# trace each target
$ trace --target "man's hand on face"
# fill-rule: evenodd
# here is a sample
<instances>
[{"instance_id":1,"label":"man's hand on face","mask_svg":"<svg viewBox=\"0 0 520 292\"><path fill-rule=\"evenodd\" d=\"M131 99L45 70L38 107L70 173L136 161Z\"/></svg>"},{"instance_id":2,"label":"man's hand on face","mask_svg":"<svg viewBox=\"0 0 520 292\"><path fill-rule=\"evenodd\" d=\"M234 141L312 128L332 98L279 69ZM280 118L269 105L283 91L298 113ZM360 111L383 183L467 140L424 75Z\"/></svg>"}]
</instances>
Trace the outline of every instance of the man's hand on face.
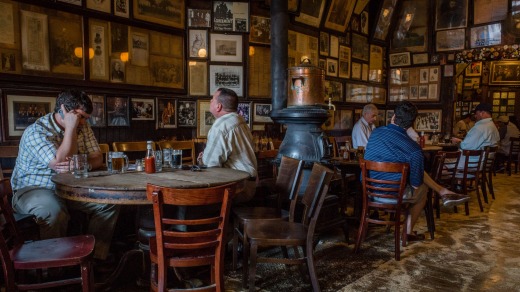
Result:
<instances>
[{"instance_id":1,"label":"man's hand on face","mask_svg":"<svg viewBox=\"0 0 520 292\"><path fill-rule=\"evenodd\" d=\"M66 109L64 105L62 103L61 107L61 111L62 110L64 114L62 118L63 126L66 129L76 129L80 123L81 115L74 110L68 111Z\"/></svg>"}]
</instances>

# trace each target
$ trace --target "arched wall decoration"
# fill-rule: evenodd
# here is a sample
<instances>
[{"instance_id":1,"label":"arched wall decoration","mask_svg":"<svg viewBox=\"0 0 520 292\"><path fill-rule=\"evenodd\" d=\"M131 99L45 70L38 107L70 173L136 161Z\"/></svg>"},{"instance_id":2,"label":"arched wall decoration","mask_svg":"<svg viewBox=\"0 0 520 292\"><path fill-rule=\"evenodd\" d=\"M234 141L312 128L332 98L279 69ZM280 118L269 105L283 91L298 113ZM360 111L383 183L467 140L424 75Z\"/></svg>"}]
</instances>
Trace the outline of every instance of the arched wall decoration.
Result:
<instances>
[{"instance_id":1,"label":"arched wall decoration","mask_svg":"<svg viewBox=\"0 0 520 292\"><path fill-rule=\"evenodd\" d=\"M480 48L476 49L464 50L456 54L455 62L459 63L470 63L476 61L494 61L499 60L514 59L518 59L520 56L520 47L517 43L513 45L508 45L492 47Z\"/></svg>"}]
</instances>

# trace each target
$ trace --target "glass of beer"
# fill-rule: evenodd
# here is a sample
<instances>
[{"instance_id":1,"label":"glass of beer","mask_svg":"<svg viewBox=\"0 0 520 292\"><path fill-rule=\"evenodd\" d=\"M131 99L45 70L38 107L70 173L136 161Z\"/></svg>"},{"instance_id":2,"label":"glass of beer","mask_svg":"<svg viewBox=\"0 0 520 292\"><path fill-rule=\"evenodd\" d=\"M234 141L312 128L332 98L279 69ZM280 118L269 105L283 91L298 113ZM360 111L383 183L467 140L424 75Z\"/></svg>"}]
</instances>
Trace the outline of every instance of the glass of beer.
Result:
<instances>
[{"instance_id":1,"label":"glass of beer","mask_svg":"<svg viewBox=\"0 0 520 292\"><path fill-rule=\"evenodd\" d=\"M111 152L109 158L111 166L111 173L124 173L128 170L129 162L127 155L126 155L122 152Z\"/></svg>"}]
</instances>

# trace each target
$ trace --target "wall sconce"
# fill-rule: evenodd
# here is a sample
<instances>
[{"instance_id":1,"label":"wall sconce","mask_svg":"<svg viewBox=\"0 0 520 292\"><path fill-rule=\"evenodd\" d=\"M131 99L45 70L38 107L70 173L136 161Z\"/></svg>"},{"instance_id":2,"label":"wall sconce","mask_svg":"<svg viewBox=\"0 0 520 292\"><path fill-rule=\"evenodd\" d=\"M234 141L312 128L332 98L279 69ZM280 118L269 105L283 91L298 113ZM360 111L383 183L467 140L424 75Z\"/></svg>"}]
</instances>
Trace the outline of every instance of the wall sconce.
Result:
<instances>
[{"instance_id":1,"label":"wall sconce","mask_svg":"<svg viewBox=\"0 0 520 292\"><path fill-rule=\"evenodd\" d=\"M250 46L249 49L249 56L253 56L255 53L255 48L252 46Z\"/></svg>"},{"instance_id":2,"label":"wall sconce","mask_svg":"<svg viewBox=\"0 0 520 292\"><path fill-rule=\"evenodd\" d=\"M94 57L94 49L93 48L89 48L89 60L93 59Z\"/></svg>"},{"instance_id":3,"label":"wall sconce","mask_svg":"<svg viewBox=\"0 0 520 292\"><path fill-rule=\"evenodd\" d=\"M198 53L198 57L204 58L207 56L207 52L206 49L202 48L200 49L199 49Z\"/></svg>"},{"instance_id":4,"label":"wall sconce","mask_svg":"<svg viewBox=\"0 0 520 292\"><path fill-rule=\"evenodd\" d=\"M78 58L83 58L83 51L82 47L76 47L74 50L74 55Z\"/></svg>"},{"instance_id":5,"label":"wall sconce","mask_svg":"<svg viewBox=\"0 0 520 292\"><path fill-rule=\"evenodd\" d=\"M120 60L124 62L127 62L129 59L129 53L127 52L122 52L120 55Z\"/></svg>"}]
</instances>

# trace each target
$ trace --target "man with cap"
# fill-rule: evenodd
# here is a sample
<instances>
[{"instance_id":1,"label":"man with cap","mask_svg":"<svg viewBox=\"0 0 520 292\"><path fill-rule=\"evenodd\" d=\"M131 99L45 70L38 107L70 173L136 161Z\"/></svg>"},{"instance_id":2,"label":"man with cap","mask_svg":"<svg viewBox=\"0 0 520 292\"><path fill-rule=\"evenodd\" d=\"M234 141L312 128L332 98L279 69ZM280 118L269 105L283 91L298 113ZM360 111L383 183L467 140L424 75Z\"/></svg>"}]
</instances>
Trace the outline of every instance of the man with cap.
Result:
<instances>
[{"instance_id":1,"label":"man with cap","mask_svg":"<svg viewBox=\"0 0 520 292\"><path fill-rule=\"evenodd\" d=\"M505 161L509 154L511 144L510 139L512 137L520 137L520 131L514 123L511 123L508 116L503 115L503 116L498 117L500 140L499 146L496 159L496 164L498 168L497 171L503 170L503 162Z\"/></svg>"},{"instance_id":2,"label":"man with cap","mask_svg":"<svg viewBox=\"0 0 520 292\"><path fill-rule=\"evenodd\" d=\"M464 138L464 137L467 133L473 127L474 123L472 119L473 114L469 113L471 114L466 114L461 120L456 123L453 129L453 134L459 138Z\"/></svg>"},{"instance_id":3,"label":"man with cap","mask_svg":"<svg viewBox=\"0 0 520 292\"><path fill-rule=\"evenodd\" d=\"M498 130L493 121L491 116L492 110L492 105L488 103L481 103L474 109L474 116L476 121L475 125L471 128L464 139L453 137L452 140L453 143L460 143L460 150L483 150L485 146L497 146L500 139L500 136ZM464 156L461 156L458 168L463 168L464 160Z\"/></svg>"}]
</instances>

